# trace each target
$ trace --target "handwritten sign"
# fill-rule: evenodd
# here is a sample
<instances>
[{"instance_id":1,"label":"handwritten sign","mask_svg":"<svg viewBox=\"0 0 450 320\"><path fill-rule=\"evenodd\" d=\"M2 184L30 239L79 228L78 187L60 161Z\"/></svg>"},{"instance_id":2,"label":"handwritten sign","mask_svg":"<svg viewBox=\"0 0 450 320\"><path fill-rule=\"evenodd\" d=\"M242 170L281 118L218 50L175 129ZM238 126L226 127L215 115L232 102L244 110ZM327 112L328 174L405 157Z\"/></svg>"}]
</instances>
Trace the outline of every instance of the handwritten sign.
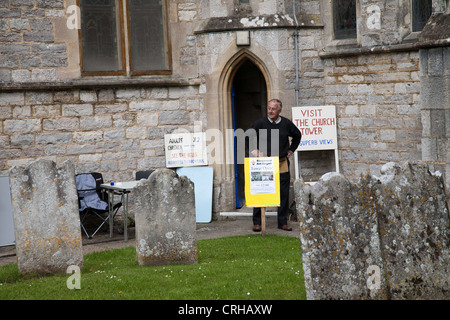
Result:
<instances>
[{"instance_id":1,"label":"handwritten sign","mask_svg":"<svg viewBox=\"0 0 450 320\"><path fill-rule=\"evenodd\" d=\"M297 151L324 150L328 150L337 149L337 142L336 119L335 106L309 106L305 107L292 107L292 113L293 123L297 126L302 133L302 139Z\"/></svg>"},{"instance_id":2,"label":"handwritten sign","mask_svg":"<svg viewBox=\"0 0 450 320\"><path fill-rule=\"evenodd\" d=\"M183 167L192 166L207 165L206 142L205 137L205 133L201 132L196 133L181 133L165 134L165 145L166 167Z\"/></svg>"}]
</instances>

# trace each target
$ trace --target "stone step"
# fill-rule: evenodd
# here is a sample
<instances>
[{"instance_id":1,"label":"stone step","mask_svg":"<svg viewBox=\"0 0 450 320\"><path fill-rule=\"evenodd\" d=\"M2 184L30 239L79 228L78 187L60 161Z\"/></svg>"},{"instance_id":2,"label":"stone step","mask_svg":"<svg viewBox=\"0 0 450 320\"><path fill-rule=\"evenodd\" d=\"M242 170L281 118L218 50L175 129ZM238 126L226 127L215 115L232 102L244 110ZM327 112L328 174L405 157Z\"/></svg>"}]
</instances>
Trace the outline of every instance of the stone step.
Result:
<instances>
[{"instance_id":1,"label":"stone step","mask_svg":"<svg viewBox=\"0 0 450 320\"><path fill-rule=\"evenodd\" d=\"M232 212L220 212L219 217L219 219L223 220L228 219L244 219L251 218L253 215L252 211L236 211ZM276 217L278 212L274 211L267 211L266 209L266 214L265 212L266 217Z\"/></svg>"}]
</instances>

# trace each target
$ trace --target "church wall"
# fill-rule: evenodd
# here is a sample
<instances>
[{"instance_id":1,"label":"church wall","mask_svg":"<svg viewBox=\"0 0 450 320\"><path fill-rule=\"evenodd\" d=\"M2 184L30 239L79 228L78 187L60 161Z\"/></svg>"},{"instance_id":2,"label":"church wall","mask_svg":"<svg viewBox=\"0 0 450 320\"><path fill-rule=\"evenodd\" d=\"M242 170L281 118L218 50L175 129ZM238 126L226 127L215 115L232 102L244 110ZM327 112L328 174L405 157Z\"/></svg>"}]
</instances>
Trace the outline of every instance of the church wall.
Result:
<instances>
[{"instance_id":1,"label":"church wall","mask_svg":"<svg viewBox=\"0 0 450 320\"><path fill-rule=\"evenodd\" d=\"M240 59L249 59L257 65L266 78L269 98L280 98L284 104L283 116L290 117L292 107L297 105L296 90L300 106L336 105L340 169L347 177L356 179L366 170L377 174L381 165L389 161L422 160L424 142L430 151L429 143L434 137L431 133L423 137L424 115L431 114L430 108L421 108L421 66L418 41L420 33L411 32L410 1L356 1L358 36L350 40L333 40L330 13L331 0L296 1L296 9L291 1L269 0L263 1L249 0L249 5L243 5L238 1L167 1L172 65L172 73L166 74L135 76L129 74L129 64L124 75L83 76L80 69L80 46L78 29L68 28L74 13L68 10L76 1L0 0L0 174L5 174L13 166L27 166L30 162L43 158L54 160L58 163L68 160L74 161L77 172L101 171L106 180L132 180L136 171L165 167L163 135L181 127L191 128L200 122L202 130L217 129L223 132L231 127L231 114L229 97L230 81ZM228 163L212 163L214 170L214 212L233 210L233 165ZM304 180L316 180L322 173L333 170L334 159L328 152L301 157ZM241 31L248 32L250 44L237 44L237 35ZM447 4L443 1L433 0L433 12L445 11ZM296 31L298 35L298 82L296 76ZM294 8L297 12L297 22L293 18Z\"/></svg>"}]
</instances>

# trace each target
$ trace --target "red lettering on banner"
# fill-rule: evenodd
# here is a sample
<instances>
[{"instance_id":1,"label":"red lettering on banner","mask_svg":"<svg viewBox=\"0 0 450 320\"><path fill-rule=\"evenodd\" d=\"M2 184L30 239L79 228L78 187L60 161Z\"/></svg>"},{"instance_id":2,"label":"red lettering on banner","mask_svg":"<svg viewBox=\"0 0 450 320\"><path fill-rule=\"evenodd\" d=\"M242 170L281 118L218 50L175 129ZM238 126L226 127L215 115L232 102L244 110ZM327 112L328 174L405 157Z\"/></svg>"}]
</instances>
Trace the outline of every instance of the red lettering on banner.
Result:
<instances>
[{"instance_id":1,"label":"red lettering on banner","mask_svg":"<svg viewBox=\"0 0 450 320\"><path fill-rule=\"evenodd\" d=\"M316 127L310 128L306 127L308 128L300 128L302 135L319 135L323 134L322 129L321 127Z\"/></svg>"},{"instance_id":2,"label":"red lettering on banner","mask_svg":"<svg viewBox=\"0 0 450 320\"><path fill-rule=\"evenodd\" d=\"M304 109L300 110L303 117L310 117L308 118L315 117L321 117L322 111L322 109L311 109L313 110L307 109Z\"/></svg>"},{"instance_id":3,"label":"red lettering on banner","mask_svg":"<svg viewBox=\"0 0 450 320\"><path fill-rule=\"evenodd\" d=\"M308 120L310 119L295 119L295 122L297 123L295 123L297 127L301 127L308 126Z\"/></svg>"},{"instance_id":4,"label":"red lettering on banner","mask_svg":"<svg viewBox=\"0 0 450 320\"><path fill-rule=\"evenodd\" d=\"M335 123L335 118L317 118L312 119L312 125L315 126L321 126L334 125Z\"/></svg>"}]
</instances>

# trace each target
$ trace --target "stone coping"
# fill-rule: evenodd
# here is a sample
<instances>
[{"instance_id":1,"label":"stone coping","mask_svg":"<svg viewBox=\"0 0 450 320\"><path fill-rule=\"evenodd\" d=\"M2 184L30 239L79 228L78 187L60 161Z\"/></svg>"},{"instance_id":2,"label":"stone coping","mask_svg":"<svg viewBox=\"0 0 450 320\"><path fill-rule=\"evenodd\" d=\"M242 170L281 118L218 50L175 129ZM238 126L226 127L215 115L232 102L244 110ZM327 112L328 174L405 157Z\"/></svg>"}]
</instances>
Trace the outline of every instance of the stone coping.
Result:
<instances>
[{"instance_id":1,"label":"stone coping","mask_svg":"<svg viewBox=\"0 0 450 320\"><path fill-rule=\"evenodd\" d=\"M12 91L35 90L57 90L98 88L119 87L151 87L184 86L197 86L201 84L200 79L196 78L192 79L184 78L133 78L106 78L99 77L87 79L85 78L66 81L48 82L35 82L13 83L6 83L0 84L0 91Z\"/></svg>"}]
</instances>

